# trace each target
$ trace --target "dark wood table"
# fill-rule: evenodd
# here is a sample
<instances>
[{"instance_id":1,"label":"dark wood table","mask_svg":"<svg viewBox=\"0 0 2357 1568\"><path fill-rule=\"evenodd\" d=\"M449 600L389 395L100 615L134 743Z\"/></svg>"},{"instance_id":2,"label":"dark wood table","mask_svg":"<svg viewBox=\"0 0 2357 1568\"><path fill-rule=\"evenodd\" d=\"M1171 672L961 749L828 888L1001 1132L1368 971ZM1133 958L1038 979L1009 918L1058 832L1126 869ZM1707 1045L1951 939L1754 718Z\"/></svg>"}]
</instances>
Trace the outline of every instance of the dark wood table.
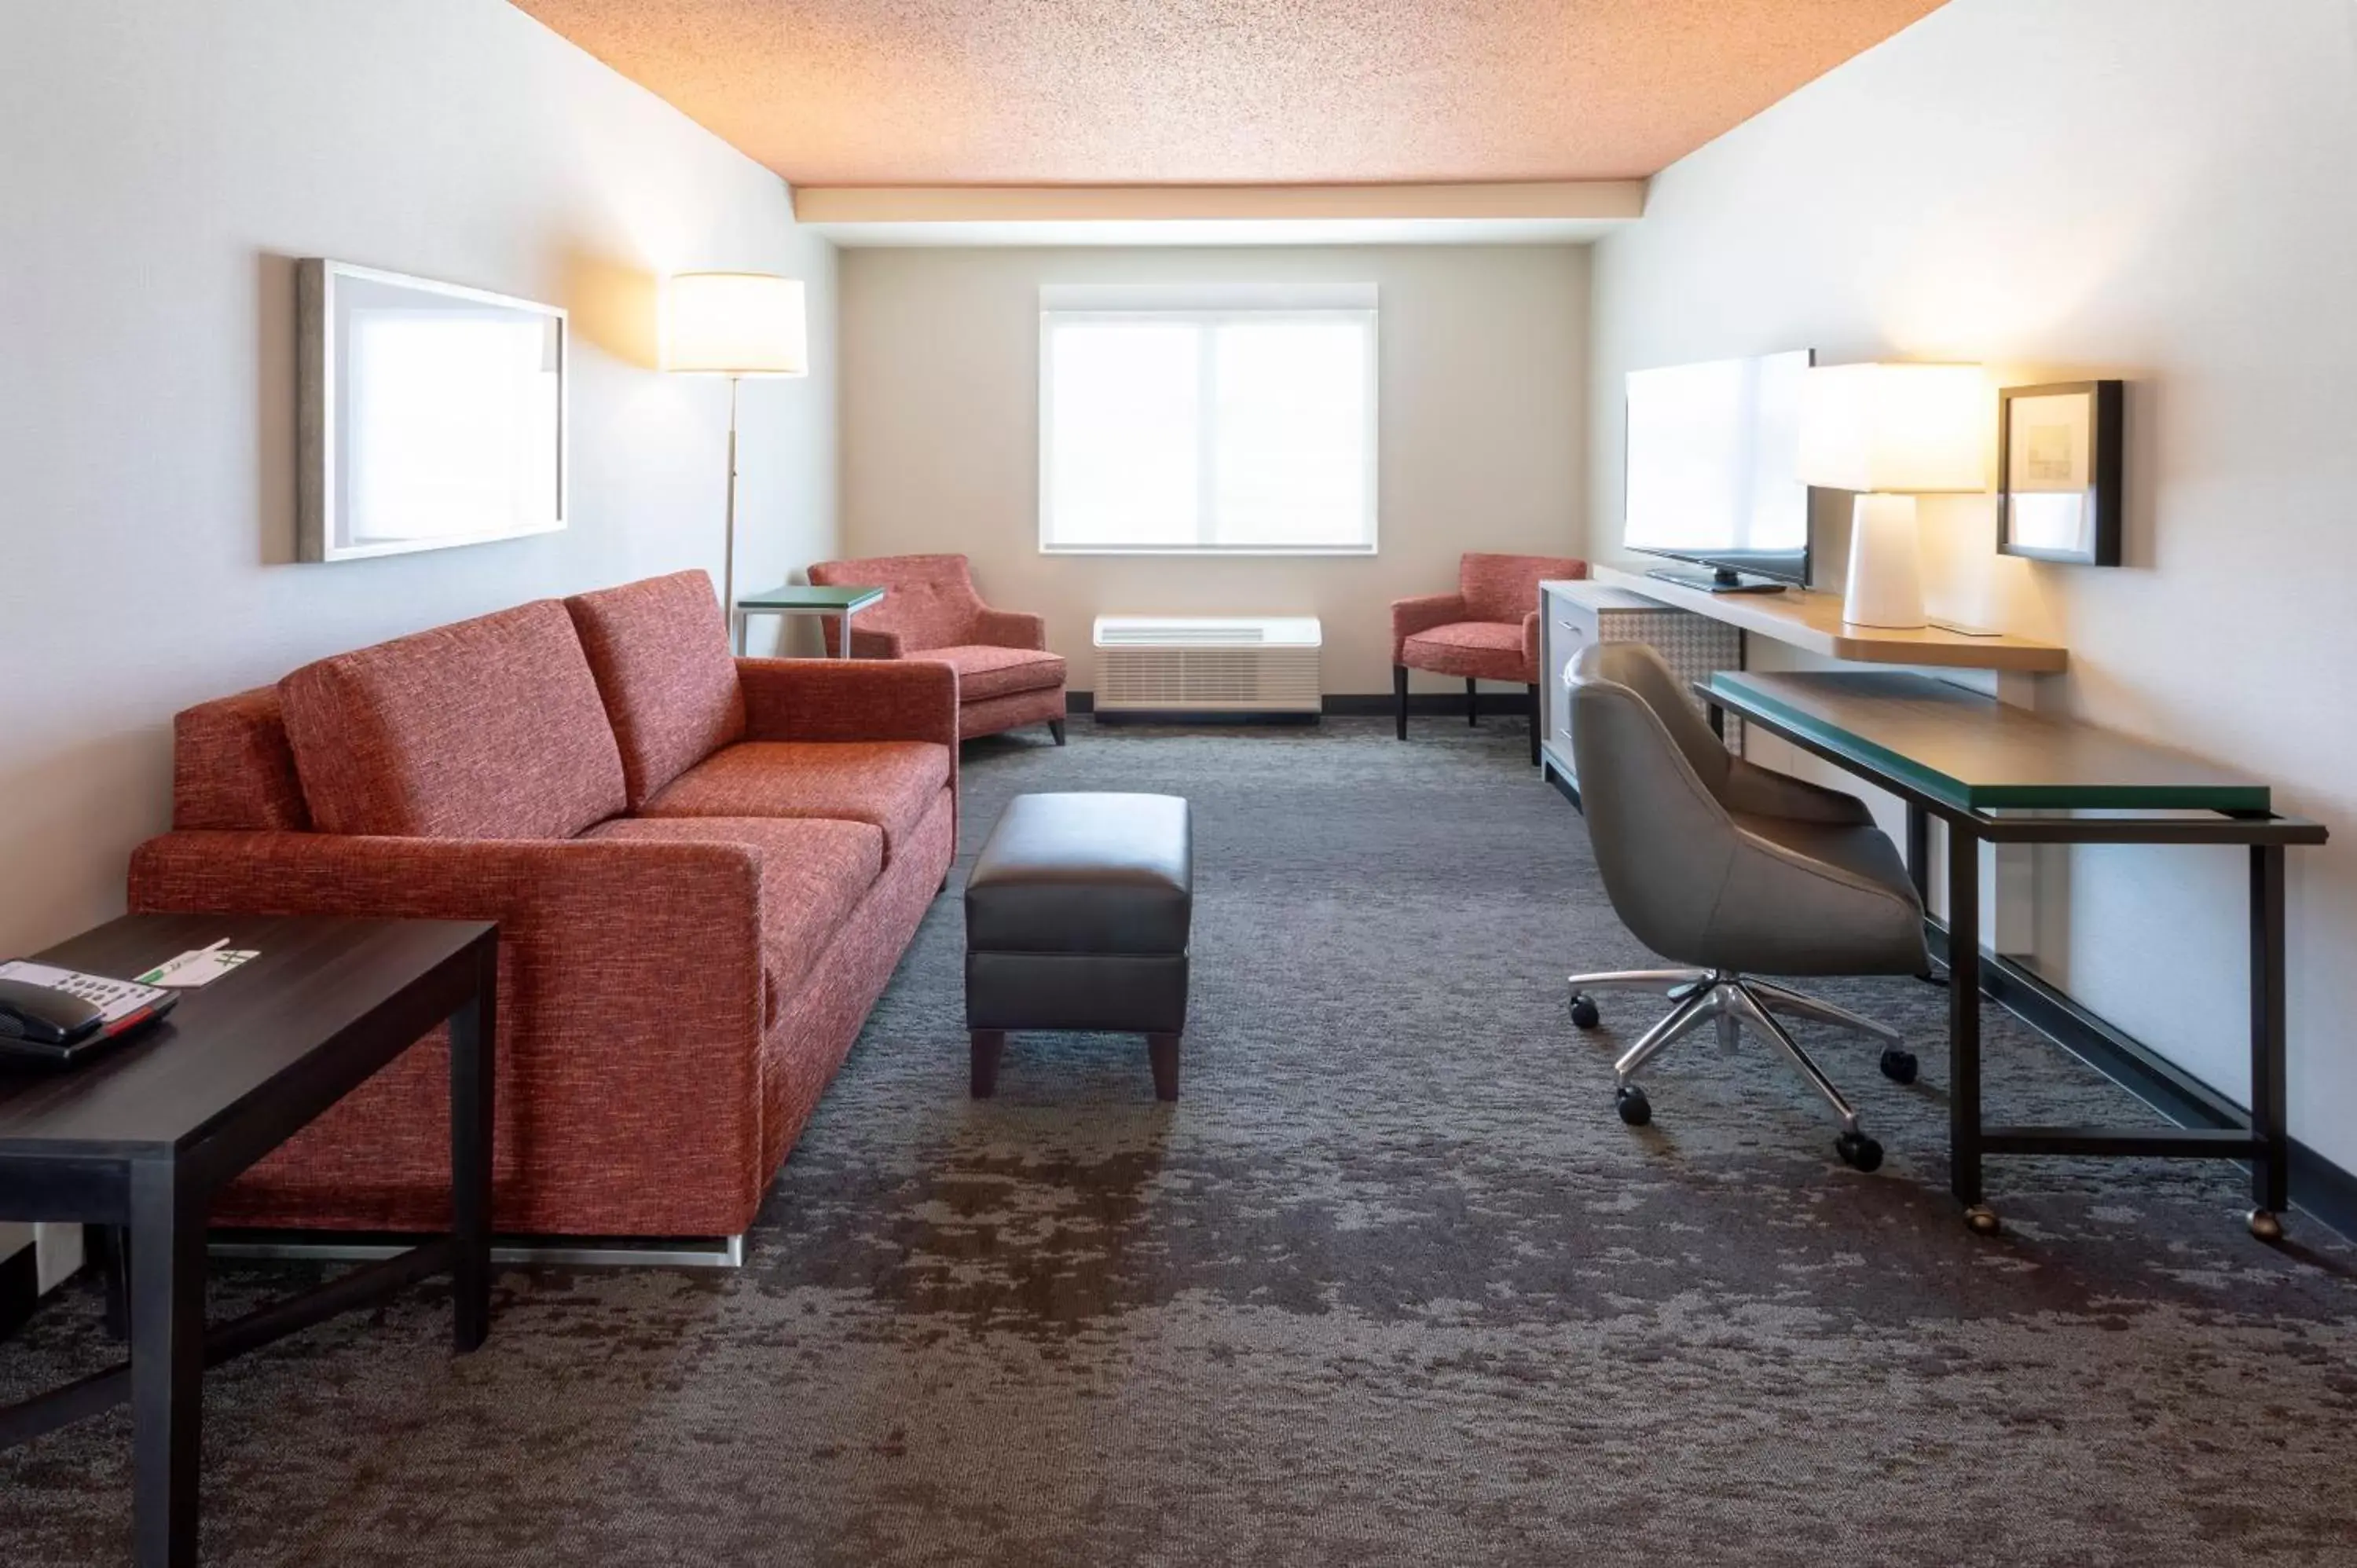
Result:
<instances>
[{"instance_id":1,"label":"dark wood table","mask_svg":"<svg viewBox=\"0 0 2357 1568\"><path fill-rule=\"evenodd\" d=\"M2269 786L2208 762L2102 729L2048 717L1929 677L1897 672L1719 672L1695 686L1717 722L1728 711L1898 796L1908 807L1907 860L1919 894L1928 890L1931 819L1947 824L1947 920L1927 920L1932 949L1949 963L1951 1053L1951 1187L1975 1230L1994 1231L1999 1223L1983 1191L1983 1157L1993 1155L2228 1158L2250 1164L2253 1233L2266 1240L2280 1239L2291 1151L2286 1105L2285 850L2327 842L2322 824L2274 813ZM2249 855L2250 1106L2247 1112L2071 999L2028 968L1979 948L1980 843L2244 846ZM2177 1128L1984 1126L1981 1109L1980 1000L1985 991L2180 1123Z\"/></svg>"},{"instance_id":2,"label":"dark wood table","mask_svg":"<svg viewBox=\"0 0 2357 1568\"><path fill-rule=\"evenodd\" d=\"M34 956L38 961L124 979L221 938L259 956L207 986L188 991L164 1022L77 1070L0 1073L0 1220L76 1222L114 1229L127 1240L129 1362L0 1411L0 1448L130 1401L134 1418L135 1561L145 1568L196 1563L202 1369L437 1273L454 1273L456 1348L470 1352L488 1337L497 938L492 923L162 914L124 918ZM213 1194L446 1020L451 1025L452 1234L339 1277L319 1289L210 1328L205 1321L206 1222Z\"/></svg>"}]
</instances>

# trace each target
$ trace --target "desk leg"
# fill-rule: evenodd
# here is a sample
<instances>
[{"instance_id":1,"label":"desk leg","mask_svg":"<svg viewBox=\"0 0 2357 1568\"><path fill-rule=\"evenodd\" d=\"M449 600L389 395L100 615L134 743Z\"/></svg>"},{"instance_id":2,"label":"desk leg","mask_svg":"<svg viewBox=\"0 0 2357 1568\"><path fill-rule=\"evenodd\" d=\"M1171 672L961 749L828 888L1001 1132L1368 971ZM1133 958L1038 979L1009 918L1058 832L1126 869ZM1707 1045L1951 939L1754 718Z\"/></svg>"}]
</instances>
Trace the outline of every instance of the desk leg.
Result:
<instances>
[{"instance_id":1,"label":"desk leg","mask_svg":"<svg viewBox=\"0 0 2357 1568\"><path fill-rule=\"evenodd\" d=\"M846 608L839 617L839 638L838 657L846 660L852 658L852 611Z\"/></svg>"},{"instance_id":2,"label":"desk leg","mask_svg":"<svg viewBox=\"0 0 2357 1568\"><path fill-rule=\"evenodd\" d=\"M1911 801L1907 804L1905 857L1910 877L1920 900L1928 912L1930 907L1930 820L1928 811L1920 804ZM1915 978L1934 984L1943 983L1936 972L1928 968Z\"/></svg>"},{"instance_id":3,"label":"desk leg","mask_svg":"<svg viewBox=\"0 0 2357 1568\"><path fill-rule=\"evenodd\" d=\"M205 1351L205 1217L200 1201L181 1184L170 1160L135 1164L131 1182L130 1311L135 1509L135 1562L141 1568L192 1568L198 1560L202 1375Z\"/></svg>"},{"instance_id":4,"label":"desk leg","mask_svg":"<svg viewBox=\"0 0 2357 1568\"><path fill-rule=\"evenodd\" d=\"M1949 870L1947 893L1951 1051L1951 1185L1954 1197L1967 1208L1967 1219L1978 1231L1995 1229L1995 1215L1983 1204L1980 1056L1979 863L1977 836L1952 819L1948 828Z\"/></svg>"},{"instance_id":5,"label":"desk leg","mask_svg":"<svg viewBox=\"0 0 2357 1568\"><path fill-rule=\"evenodd\" d=\"M2282 1213L2287 1206L2288 1141L2286 1097L2285 853L2282 847L2254 845L2250 851L2250 1101L2252 1132L2256 1146L2252 1162L2253 1233L2266 1240L2280 1239Z\"/></svg>"},{"instance_id":6,"label":"desk leg","mask_svg":"<svg viewBox=\"0 0 2357 1568\"><path fill-rule=\"evenodd\" d=\"M489 1331L496 1036L497 941L482 943L475 997L450 1020L451 1156L453 1197L454 1340L458 1353L471 1352L484 1343Z\"/></svg>"},{"instance_id":7,"label":"desk leg","mask_svg":"<svg viewBox=\"0 0 2357 1568\"><path fill-rule=\"evenodd\" d=\"M1930 850L1929 812L1921 804L1910 801L1907 806L1905 854L1908 871L1918 896L1929 906L1930 875L1929 872Z\"/></svg>"}]
</instances>

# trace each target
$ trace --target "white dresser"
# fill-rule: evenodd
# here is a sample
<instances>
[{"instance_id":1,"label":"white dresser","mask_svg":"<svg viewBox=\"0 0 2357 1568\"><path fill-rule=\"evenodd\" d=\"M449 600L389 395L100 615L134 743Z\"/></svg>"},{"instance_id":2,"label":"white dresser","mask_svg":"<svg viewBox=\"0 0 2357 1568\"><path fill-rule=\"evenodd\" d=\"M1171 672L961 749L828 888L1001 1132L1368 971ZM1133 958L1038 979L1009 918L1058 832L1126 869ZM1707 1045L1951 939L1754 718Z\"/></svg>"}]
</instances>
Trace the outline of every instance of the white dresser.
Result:
<instances>
[{"instance_id":1,"label":"white dresser","mask_svg":"<svg viewBox=\"0 0 2357 1568\"><path fill-rule=\"evenodd\" d=\"M1739 628L1625 589L1587 580L1553 580L1542 582L1539 666L1544 719L1541 750L1543 774L1577 790L1564 673L1583 647L1596 641L1641 641L1658 650L1683 682L1700 679L1716 671L1742 667L1742 634ZM1731 749L1741 752L1740 720L1729 720L1727 740ZM1698 699L1691 699L1699 714L1704 708Z\"/></svg>"}]
</instances>

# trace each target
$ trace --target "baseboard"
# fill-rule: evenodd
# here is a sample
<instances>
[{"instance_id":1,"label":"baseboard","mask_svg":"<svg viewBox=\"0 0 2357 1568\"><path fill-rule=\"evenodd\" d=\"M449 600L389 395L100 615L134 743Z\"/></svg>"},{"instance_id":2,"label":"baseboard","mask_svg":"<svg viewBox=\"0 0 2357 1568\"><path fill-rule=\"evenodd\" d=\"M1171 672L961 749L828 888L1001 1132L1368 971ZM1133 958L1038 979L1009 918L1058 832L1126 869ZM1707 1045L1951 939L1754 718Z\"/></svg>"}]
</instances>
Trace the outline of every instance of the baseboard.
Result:
<instances>
[{"instance_id":1,"label":"baseboard","mask_svg":"<svg viewBox=\"0 0 2357 1568\"><path fill-rule=\"evenodd\" d=\"M29 1317L39 1301L38 1248L29 1241L0 1263L0 1339L13 1334Z\"/></svg>"},{"instance_id":2,"label":"baseboard","mask_svg":"<svg viewBox=\"0 0 2357 1568\"><path fill-rule=\"evenodd\" d=\"M2084 1008L2023 965L1984 949L1981 957L1982 992L2062 1048L2115 1081L2176 1125L2191 1128L2236 1129L2249 1125L2245 1112L2207 1085ZM2289 1190L2294 1204L2342 1236L2357 1240L2357 1177L2295 1138L2290 1144ZM1944 966L1950 943L1944 924L1930 919L1926 931L1933 956Z\"/></svg>"},{"instance_id":3,"label":"baseboard","mask_svg":"<svg viewBox=\"0 0 2357 1568\"><path fill-rule=\"evenodd\" d=\"M1321 697L1321 714L1333 716L1389 717L1396 713L1396 698L1390 693L1327 693ZM1415 692L1409 694L1410 715L1463 719L1467 707L1462 693ZM1508 691L1482 691L1478 697L1475 710L1482 715L1523 716L1531 711L1528 694ZM1096 714L1092 691L1068 691L1067 712L1071 715ZM1203 715L1189 714L1157 716L1152 722L1198 722ZM1268 718L1297 721L1309 715L1264 715ZM1112 721L1116 715L1103 714L1100 720Z\"/></svg>"},{"instance_id":4,"label":"baseboard","mask_svg":"<svg viewBox=\"0 0 2357 1568\"><path fill-rule=\"evenodd\" d=\"M1092 712L1093 723L1099 725L1222 726L1308 726L1318 725L1323 714L1305 712L1211 711L1196 710L1125 710L1114 712Z\"/></svg>"}]
</instances>

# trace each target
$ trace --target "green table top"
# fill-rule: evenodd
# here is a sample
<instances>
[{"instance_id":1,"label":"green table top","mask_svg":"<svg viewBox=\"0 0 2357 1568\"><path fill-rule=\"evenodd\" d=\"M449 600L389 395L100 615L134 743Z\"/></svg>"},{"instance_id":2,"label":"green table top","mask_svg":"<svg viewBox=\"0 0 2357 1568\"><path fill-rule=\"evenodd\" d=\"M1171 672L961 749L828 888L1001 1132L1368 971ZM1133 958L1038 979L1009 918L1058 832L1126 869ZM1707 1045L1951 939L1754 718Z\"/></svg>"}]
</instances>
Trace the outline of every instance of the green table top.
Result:
<instances>
[{"instance_id":1,"label":"green table top","mask_svg":"<svg viewBox=\"0 0 2357 1568\"><path fill-rule=\"evenodd\" d=\"M1856 764L1868 776L1882 775L1946 804L1964 810L2023 809L2270 811L2270 788L2212 764L2091 725L2057 720L1927 676L1891 672L1779 673L1725 671L1699 685L1707 699Z\"/></svg>"},{"instance_id":2,"label":"green table top","mask_svg":"<svg viewBox=\"0 0 2357 1568\"><path fill-rule=\"evenodd\" d=\"M885 596L886 589L877 586L828 586L788 585L738 597L737 607L741 610L771 611L812 611L830 613L850 613L875 604Z\"/></svg>"}]
</instances>

